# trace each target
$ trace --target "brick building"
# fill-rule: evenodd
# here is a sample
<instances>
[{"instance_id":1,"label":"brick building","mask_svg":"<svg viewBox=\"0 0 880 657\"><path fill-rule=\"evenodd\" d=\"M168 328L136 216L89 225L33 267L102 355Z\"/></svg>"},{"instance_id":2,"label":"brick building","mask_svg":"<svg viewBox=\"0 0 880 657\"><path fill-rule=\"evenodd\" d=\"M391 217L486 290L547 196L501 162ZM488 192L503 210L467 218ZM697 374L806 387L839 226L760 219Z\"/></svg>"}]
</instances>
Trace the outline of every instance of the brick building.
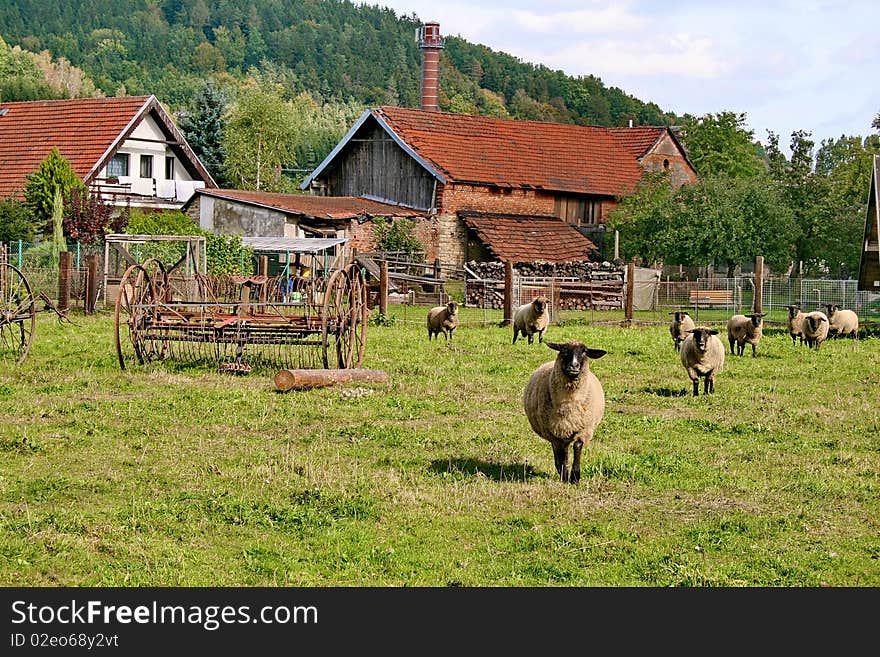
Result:
<instances>
[{"instance_id":1,"label":"brick building","mask_svg":"<svg viewBox=\"0 0 880 657\"><path fill-rule=\"evenodd\" d=\"M668 171L673 185L696 181L697 173L672 130L666 127L612 128L490 118L399 107L382 107L365 111L343 139L303 183L302 188L321 196L358 196L422 211L422 234L433 238L425 245L429 256L452 264L487 258L521 261L507 243L511 237L503 227L529 225L528 247L521 260L591 259L599 255L596 243L618 198L631 193L647 171ZM550 242L567 241L564 257Z\"/></svg>"}]
</instances>

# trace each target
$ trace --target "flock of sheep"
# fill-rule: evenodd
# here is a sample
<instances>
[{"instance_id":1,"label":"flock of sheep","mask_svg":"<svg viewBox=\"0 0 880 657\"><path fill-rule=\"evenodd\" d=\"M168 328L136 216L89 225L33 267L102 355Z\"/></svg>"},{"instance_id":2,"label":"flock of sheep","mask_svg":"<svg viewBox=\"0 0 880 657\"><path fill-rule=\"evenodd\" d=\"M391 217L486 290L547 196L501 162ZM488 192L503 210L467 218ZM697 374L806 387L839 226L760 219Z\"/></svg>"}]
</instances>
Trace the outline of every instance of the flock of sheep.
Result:
<instances>
[{"instance_id":1,"label":"flock of sheep","mask_svg":"<svg viewBox=\"0 0 880 657\"><path fill-rule=\"evenodd\" d=\"M563 482L576 483L581 479L581 451L591 440L604 415L605 399L602 384L589 368L589 361L606 355L605 350L590 348L576 339L565 342L546 342L547 346L557 352L555 359L539 366L527 381L523 395L523 404L527 418L534 432L551 444L557 473ZM669 330L676 350L693 386L693 396L699 396L699 382L703 378L703 395L714 393L715 378L724 365L726 351L716 328L696 325L687 311L673 311ZM830 337L857 337L859 327L857 314L833 304L826 304L827 314L821 311L802 312L798 305L789 305L788 331L794 343L806 344L808 348L818 350L822 342ZM513 344L521 333L531 345L536 334L540 344L550 320L549 301L546 297L540 297L518 307L513 315ZM748 343L754 358L763 331L763 313L734 314L726 323L730 354L742 356ZM449 342L458 323L458 304L452 300L448 304L430 309L427 316L428 340L442 333Z\"/></svg>"}]
</instances>

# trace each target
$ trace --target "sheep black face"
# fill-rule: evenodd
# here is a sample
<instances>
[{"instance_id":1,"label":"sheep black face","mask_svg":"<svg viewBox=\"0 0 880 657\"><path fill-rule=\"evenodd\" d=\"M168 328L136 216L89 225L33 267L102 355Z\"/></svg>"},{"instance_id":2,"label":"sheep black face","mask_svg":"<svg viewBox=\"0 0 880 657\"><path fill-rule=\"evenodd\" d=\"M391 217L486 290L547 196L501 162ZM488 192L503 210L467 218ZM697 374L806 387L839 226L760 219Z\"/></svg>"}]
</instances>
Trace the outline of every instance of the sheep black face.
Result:
<instances>
[{"instance_id":1,"label":"sheep black face","mask_svg":"<svg viewBox=\"0 0 880 657\"><path fill-rule=\"evenodd\" d=\"M548 303L547 298L539 297L534 299L532 303L535 310L536 314L540 315L546 311Z\"/></svg>"},{"instance_id":2,"label":"sheep black face","mask_svg":"<svg viewBox=\"0 0 880 657\"><path fill-rule=\"evenodd\" d=\"M458 303L454 301L447 302L447 310L450 316L455 316L458 312L458 307L459 309Z\"/></svg>"},{"instance_id":3,"label":"sheep black face","mask_svg":"<svg viewBox=\"0 0 880 657\"><path fill-rule=\"evenodd\" d=\"M685 316L689 316L689 313L686 311L673 311L675 312L670 313L674 315L674 321L678 323L682 322L682 321Z\"/></svg>"},{"instance_id":4,"label":"sheep black face","mask_svg":"<svg viewBox=\"0 0 880 657\"><path fill-rule=\"evenodd\" d=\"M763 316L765 316L765 313L755 313L750 315L749 316L750 320L753 326L757 327L761 326Z\"/></svg>"},{"instance_id":5,"label":"sheep black face","mask_svg":"<svg viewBox=\"0 0 880 657\"><path fill-rule=\"evenodd\" d=\"M701 352L705 352L708 344L709 338L712 335L717 335L718 331L714 329L708 329L698 328L688 331L693 337L693 341L696 348Z\"/></svg>"},{"instance_id":6,"label":"sheep black face","mask_svg":"<svg viewBox=\"0 0 880 657\"><path fill-rule=\"evenodd\" d=\"M564 375L571 380L575 380L580 376L582 372L587 370L589 358L598 359L605 355L607 352L603 350L589 348L585 345L576 341L571 341L564 343L555 343L547 342L547 346L559 352L557 360Z\"/></svg>"},{"instance_id":7,"label":"sheep black face","mask_svg":"<svg viewBox=\"0 0 880 657\"><path fill-rule=\"evenodd\" d=\"M788 308L788 312L789 319L794 319L797 315L800 310L799 306L795 305L789 305L784 307Z\"/></svg>"}]
</instances>

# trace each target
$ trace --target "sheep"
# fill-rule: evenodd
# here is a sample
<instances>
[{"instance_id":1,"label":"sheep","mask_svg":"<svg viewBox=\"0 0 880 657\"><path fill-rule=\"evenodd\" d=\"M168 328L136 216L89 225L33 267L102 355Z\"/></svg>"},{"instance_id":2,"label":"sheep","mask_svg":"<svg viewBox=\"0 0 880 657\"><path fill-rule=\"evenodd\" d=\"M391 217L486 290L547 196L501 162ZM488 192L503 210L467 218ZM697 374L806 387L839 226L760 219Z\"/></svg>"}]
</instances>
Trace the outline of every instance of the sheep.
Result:
<instances>
[{"instance_id":1,"label":"sheep","mask_svg":"<svg viewBox=\"0 0 880 657\"><path fill-rule=\"evenodd\" d=\"M556 358L539 366L532 374L525 387L523 398L523 403L528 420L535 433L550 442L553 450L556 470L562 482L578 483L581 475L581 455L583 447L589 443L603 418L605 406L605 398L602 384L589 368L589 360L603 357L607 352L601 349L589 348L581 342L574 339L563 343L547 342L548 347L558 352ZM569 468L569 447L573 450L573 459Z\"/></svg>"},{"instance_id":2,"label":"sheep","mask_svg":"<svg viewBox=\"0 0 880 657\"><path fill-rule=\"evenodd\" d=\"M526 338L529 344L533 343L534 334L538 335L539 343L543 342L543 335L549 323L549 300L543 296L539 296L529 303L519 306L515 312L513 322L513 343L514 345L520 332Z\"/></svg>"},{"instance_id":3,"label":"sheep","mask_svg":"<svg viewBox=\"0 0 880 657\"><path fill-rule=\"evenodd\" d=\"M802 327L804 340L808 348L812 349L819 350L822 342L827 338L829 330L829 322L827 316L822 311L813 311L808 313L804 317Z\"/></svg>"},{"instance_id":4,"label":"sheep","mask_svg":"<svg viewBox=\"0 0 880 657\"><path fill-rule=\"evenodd\" d=\"M693 396L699 396L699 378L704 377L704 395L714 393L714 383L716 375L722 370L725 359L725 350L721 341L718 337L718 330L707 327L697 327L688 331L688 335L682 344L680 352L681 362L693 384Z\"/></svg>"},{"instance_id":5,"label":"sheep","mask_svg":"<svg viewBox=\"0 0 880 657\"><path fill-rule=\"evenodd\" d=\"M685 339L689 330L695 328L695 324L687 311L674 311L669 313L673 318L669 328L675 350L680 351L681 342Z\"/></svg>"},{"instance_id":6,"label":"sheep","mask_svg":"<svg viewBox=\"0 0 880 657\"><path fill-rule=\"evenodd\" d=\"M763 318L766 313L754 313L747 315L739 314L734 315L727 320L727 333L731 354L742 356L746 343L750 344L752 348L752 356L755 357L756 353L756 346L760 341L762 336Z\"/></svg>"},{"instance_id":7,"label":"sheep","mask_svg":"<svg viewBox=\"0 0 880 657\"><path fill-rule=\"evenodd\" d=\"M438 306L430 309L427 315L427 328L429 340L441 333L443 333L445 340L452 341L453 332L458 324L458 316L459 304L455 301L450 301L444 306Z\"/></svg>"},{"instance_id":8,"label":"sheep","mask_svg":"<svg viewBox=\"0 0 880 657\"><path fill-rule=\"evenodd\" d=\"M805 314L801 311L798 305L794 304L785 306L788 310L788 331L794 345L796 345L799 339L801 345L804 341L802 328L803 320Z\"/></svg>"},{"instance_id":9,"label":"sheep","mask_svg":"<svg viewBox=\"0 0 880 657\"><path fill-rule=\"evenodd\" d=\"M841 309L839 305L835 304L826 304L827 311L827 316L829 323L829 337L847 337L858 338L859 322L858 316L854 311L847 309Z\"/></svg>"}]
</instances>

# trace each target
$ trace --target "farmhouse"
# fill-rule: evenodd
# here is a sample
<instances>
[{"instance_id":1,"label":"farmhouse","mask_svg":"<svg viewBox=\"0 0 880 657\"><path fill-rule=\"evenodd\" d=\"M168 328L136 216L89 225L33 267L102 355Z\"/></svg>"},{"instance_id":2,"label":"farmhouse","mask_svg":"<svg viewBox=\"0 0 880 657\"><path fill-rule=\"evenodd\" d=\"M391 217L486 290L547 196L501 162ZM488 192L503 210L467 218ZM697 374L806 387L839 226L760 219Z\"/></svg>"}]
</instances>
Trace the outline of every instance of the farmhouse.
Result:
<instances>
[{"instance_id":1,"label":"farmhouse","mask_svg":"<svg viewBox=\"0 0 880 657\"><path fill-rule=\"evenodd\" d=\"M858 289L873 292L880 292L880 156L874 155L868 202L858 285Z\"/></svg>"},{"instance_id":2,"label":"farmhouse","mask_svg":"<svg viewBox=\"0 0 880 657\"><path fill-rule=\"evenodd\" d=\"M23 197L27 175L34 172L55 147L70 164L79 178L106 202L121 207L125 205L162 209L180 209L198 188L215 188L216 184L190 147L170 116L154 95L125 97L72 99L0 103L0 198Z\"/></svg>"},{"instance_id":3,"label":"farmhouse","mask_svg":"<svg viewBox=\"0 0 880 657\"><path fill-rule=\"evenodd\" d=\"M673 132L667 127L612 128L510 120L398 107L381 107L366 111L322 163L306 179L301 187L321 196L360 196L421 210L435 223L436 241L427 247L445 262L462 263L473 258L472 247L478 243L501 258L517 260L519 255L504 244L507 236L482 227L498 223L500 216L516 222L533 219L533 244L528 255L531 260L546 241L559 239L559 225L565 227L576 252L571 257L586 261L601 240L605 222L620 196L631 193L647 171L668 170L673 184L678 185L697 180L696 172Z\"/></svg>"}]
</instances>

